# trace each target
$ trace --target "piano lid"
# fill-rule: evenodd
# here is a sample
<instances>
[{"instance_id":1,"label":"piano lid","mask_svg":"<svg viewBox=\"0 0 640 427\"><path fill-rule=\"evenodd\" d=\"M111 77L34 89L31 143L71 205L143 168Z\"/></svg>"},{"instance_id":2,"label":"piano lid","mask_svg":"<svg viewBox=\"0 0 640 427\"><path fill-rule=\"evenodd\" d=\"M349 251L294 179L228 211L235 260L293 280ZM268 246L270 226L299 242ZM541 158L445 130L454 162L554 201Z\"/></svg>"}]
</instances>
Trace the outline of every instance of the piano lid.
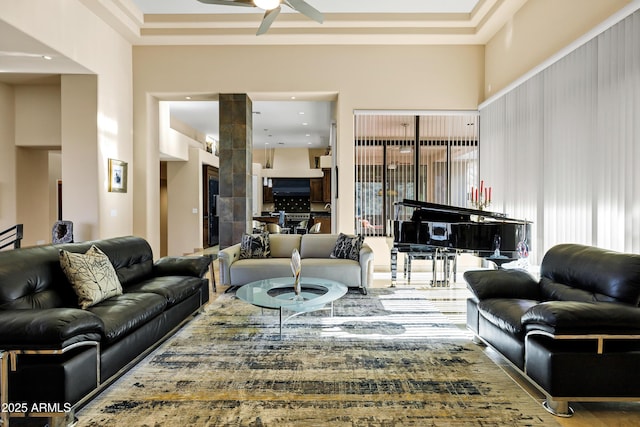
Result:
<instances>
[{"instance_id":1,"label":"piano lid","mask_svg":"<svg viewBox=\"0 0 640 427\"><path fill-rule=\"evenodd\" d=\"M457 217L461 220L470 220L471 215L480 216L485 218L493 218L502 221L512 221L522 223L531 223L531 221L509 218L503 213L486 211L454 206L439 204L408 199L403 199L403 202L394 202L398 210L400 206L405 206L414 208L436 214L437 215ZM398 212L396 209L396 220L398 217Z\"/></svg>"}]
</instances>

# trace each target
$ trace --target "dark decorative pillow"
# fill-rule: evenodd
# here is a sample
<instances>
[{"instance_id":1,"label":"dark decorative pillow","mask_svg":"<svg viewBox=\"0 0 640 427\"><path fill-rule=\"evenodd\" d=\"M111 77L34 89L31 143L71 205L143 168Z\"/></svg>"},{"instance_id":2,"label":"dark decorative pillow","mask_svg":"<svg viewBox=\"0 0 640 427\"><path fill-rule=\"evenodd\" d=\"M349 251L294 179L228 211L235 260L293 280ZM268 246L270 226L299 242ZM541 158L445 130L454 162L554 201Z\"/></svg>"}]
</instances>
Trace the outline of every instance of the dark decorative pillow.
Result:
<instances>
[{"instance_id":1,"label":"dark decorative pillow","mask_svg":"<svg viewBox=\"0 0 640 427\"><path fill-rule=\"evenodd\" d=\"M271 256L270 247L269 234L265 232L257 235L243 234L240 247L240 259L261 258L268 258Z\"/></svg>"},{"instance_id":2,"label":"dark decorative pillow","mask_svg":"<svg viewBox=\"0 0 640 427\"><path fill-rule=\"evenodd\" d=\"M354 236L350 236L343 233L340 233L330 257L332 258L345 259L349 259L357 261L359 260L359 255L363 242L363 235Z\"/></svg>"}]
</instances>

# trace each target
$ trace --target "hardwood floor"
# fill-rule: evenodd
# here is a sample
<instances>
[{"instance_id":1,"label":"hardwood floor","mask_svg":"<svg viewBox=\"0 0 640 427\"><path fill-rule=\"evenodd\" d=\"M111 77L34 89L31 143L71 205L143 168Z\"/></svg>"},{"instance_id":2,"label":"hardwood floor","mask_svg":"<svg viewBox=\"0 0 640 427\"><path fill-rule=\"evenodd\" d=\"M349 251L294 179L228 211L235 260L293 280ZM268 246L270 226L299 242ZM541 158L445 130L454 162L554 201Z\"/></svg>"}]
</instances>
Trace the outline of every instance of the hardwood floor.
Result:
<instances>
[{"instance_id":1,"label":"hardwood floor","mask_svg":"<svg viewBox=\"0 0 640 427\"><path fill-rule=\"evenodd\" d=\"M594 402L570 403L576 413L569 418L556 417L558 422L562 427L615 427L640 426L640 400L632 402ZM446 287L430 287L431 273L423 271L413 271L411 284L399 276L397 287L408 286L423 289L429 294L429 299L453 322L466 331L466 302L469 292L462 278L463 268L458 273L456 282ZM535 400L542 404L545 396L537 388L529 383L523 376L495 351L485 346L485 354ZM374 272L374 287L389 287L391 283L390 272ZM211 299L222 293L228 289L220 284L218 266L216 261L215 266L216 281L218 285L216 294L212 291Z\"/></svg>"},{"instance_id":2,"label":"hardwood floor","mask_svg":"<svg viewBox=\"0 0 640 427\"><path fill-rule=\"evenodd\" d=\"M557 417L557 421L561 426L570 427L585 427L640 426L640 400L632 402L572 402L571 406L576 413L570 418ZM430 287L431 274L426 272L413 272L411 283L399 278L397 286L410 286L423 289L430 294L429 298L440 310L455 323L466 330L466 299L470 294L462 277L462 270L457 277L457 281L448 287ZM523 377L514 367L495 351L489 347L485 347L485 354L515 381L520 387L541 404L544 400L544 394ZM375 272L374 287L388 287L391 283L390 272Z\"/></svg>"}]
</instances>

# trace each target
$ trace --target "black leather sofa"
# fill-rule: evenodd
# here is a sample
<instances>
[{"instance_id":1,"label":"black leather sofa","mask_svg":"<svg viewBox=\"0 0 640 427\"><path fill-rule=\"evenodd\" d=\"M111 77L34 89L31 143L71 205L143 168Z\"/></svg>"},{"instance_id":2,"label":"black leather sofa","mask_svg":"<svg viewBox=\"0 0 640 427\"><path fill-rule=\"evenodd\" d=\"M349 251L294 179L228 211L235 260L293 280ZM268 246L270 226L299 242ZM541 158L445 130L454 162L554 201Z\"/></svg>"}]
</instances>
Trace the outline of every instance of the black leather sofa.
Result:
<instances>
[{"instance_id":1,"label":"black leather sofa","mask_svg":"<svg viewBox=\"0 0 640 427\"><path fill-rule=\"evenodd\" d=\"M574 244L561 244L550 249L542 260L539 281L522 270L490 270L468 271L463 275L473 295L467 302L467 327L482 341L497 350L546 395L545 408L557 416L569 416L573 414L569 401L640 400L640 255L615 252L594 247Z\"/></svg>"},{"instance_id":2,"label":"black leather sofa","mask_svg":"<svg viewBox=\"0 0 640 427\"><path fill-rule=\"evenodd\" d=\"M209 281L204 277L211 262L209 257L194 256L162 258L154 262L152 251L147 241L139 237L128 236L103 240L26 248L0 252L0 350L2 357L2 407L14 409L12 417L43 416L32 412L34 405L45 405L53 415L64 412L67 417L110 383L200 310L209 298ZM109 257L124 291L86 309L78 309L78 299L60 266L59 249L77 253L85 253L94 244ZM10 419L10 414L3 409L3 418Z\"/></svg>"}]
</instances>

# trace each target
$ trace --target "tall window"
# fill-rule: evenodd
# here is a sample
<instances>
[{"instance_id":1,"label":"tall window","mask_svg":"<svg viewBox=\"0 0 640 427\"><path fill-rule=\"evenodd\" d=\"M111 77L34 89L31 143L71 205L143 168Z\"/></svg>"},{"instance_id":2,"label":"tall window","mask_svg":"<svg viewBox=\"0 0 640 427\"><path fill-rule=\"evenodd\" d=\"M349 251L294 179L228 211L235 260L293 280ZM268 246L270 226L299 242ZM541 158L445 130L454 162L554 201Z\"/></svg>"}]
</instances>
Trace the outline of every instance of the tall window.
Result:
<instances>
[{"instance_id":1,"label":"tall window","mask_svg":"<svg viewBox=\"0 0 640 427\"><path fill-rule=\"evenodd\" d=\"M361 112L355 114L355 198L356 218L355 227L357 232L370 236L386 236L392 234L392 223L398 213L400 219L409 214L397 209L396 202L408 199L465 207L468 203L467 196L472 186L478 183L478 129L479 121L477 113L404 115L389 113L385 114Z\"/></svg>"}]
</instances>

